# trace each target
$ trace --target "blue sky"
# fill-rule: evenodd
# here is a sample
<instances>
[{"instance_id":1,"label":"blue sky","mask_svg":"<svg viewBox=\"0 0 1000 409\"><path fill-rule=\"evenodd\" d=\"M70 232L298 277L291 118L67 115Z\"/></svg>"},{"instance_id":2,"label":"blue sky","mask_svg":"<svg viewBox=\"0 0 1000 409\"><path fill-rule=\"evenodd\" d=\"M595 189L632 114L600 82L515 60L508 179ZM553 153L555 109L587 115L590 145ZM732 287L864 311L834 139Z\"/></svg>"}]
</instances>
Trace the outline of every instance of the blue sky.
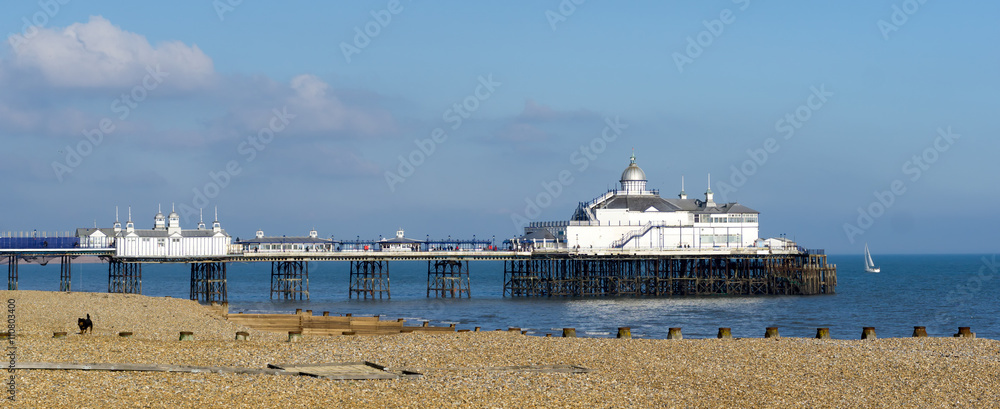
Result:
<instances>
[{"instance_id":1,"label":"blue sky","mask_svg":"<svg viewBox=\"0 0 1000 409\"><path fill-rule=\"evenodd\" d=\"M184 1L159 4L66 0L6 4L0 27L8 40L0 48L0 167L6 186L0 230L62 230L113 223L115 205L124 221L128 205L138 226L150 228L157 205L178 207L188 228L198 222L194 210L205 206L208 220L217 205L222 226L235 236L249 236L259 227L269 234L299 235L315 227L323 236L376 238L404 227L410 237L510 237L518 233L513 219L559 220L568 218L579 201L589 200L615 186L633 148L651 187L676 196L683 174L689 196L702 195L710 172L717 201L737 201L761 212L762 236L789 235L807 247L857 254L866 242L881 253L995 252L1000 240L994 208L1000 198L994 177L1000 170L996 95L1000 94L997 15L1000 5L990 2L847 1L838 3L733 1L671 2L536 1L532 2L324 2Z\"/></svg>"}]
</instances>

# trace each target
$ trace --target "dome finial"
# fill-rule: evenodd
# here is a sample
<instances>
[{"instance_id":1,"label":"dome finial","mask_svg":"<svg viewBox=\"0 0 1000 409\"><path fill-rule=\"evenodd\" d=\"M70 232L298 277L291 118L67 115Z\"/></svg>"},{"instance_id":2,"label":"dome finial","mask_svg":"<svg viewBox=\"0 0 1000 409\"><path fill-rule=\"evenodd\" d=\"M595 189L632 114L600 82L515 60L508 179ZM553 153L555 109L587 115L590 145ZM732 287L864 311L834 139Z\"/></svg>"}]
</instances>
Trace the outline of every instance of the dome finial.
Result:
<instances>
[{"instance_id":1,"label":"dome finial","mask_svg":"<svg viewBox=\"0 0 1000 409\"><path fill-rule=\"evenodd\" d=\"M635 162L635 155L634 146L632 149L632 154L630 160L631 162L629 163L634 164Z\"/></svg>"}]
</instances>

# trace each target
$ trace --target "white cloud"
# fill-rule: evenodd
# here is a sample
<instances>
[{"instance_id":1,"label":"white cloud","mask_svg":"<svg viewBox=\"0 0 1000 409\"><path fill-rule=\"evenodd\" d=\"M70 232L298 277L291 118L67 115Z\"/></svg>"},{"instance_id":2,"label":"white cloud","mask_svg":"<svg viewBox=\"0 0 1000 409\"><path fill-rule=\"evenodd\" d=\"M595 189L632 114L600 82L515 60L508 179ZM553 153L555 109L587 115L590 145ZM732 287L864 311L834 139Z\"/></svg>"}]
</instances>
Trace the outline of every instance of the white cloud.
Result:
<instances>
[{"instance_id":1,"label":"white cloud","mask_svg":"<svg viewBox=\"0 0 1000 409\"><path fill-rule=\"evenodd\" d=\"M165 82L172 88L188 89L202 86L213 77L214 70L213 61L195 45L190 46L178 41L165 42L152 46L144 36L125 31L100 16L92 16L88 22L73 24L61 30L43 28L33 37L17 47L12 48L14 66L18 69L40 73L50 85L58 87L127 87L139 84L147 72L147 67L157 67L170 75Z\"/></svg>"},{"instance_id":2,"label":"white cloud","mask_svg":"<svg viewBox=\"0 0 1000 409\"><path fill-rule=\"evenodd\" d=\"M346 105L336 96L327 94L329 85L315 76L308 73L294 77L289 84L294 93L288 99L288 109L295 112L299 119L296 127L304 130L321 132L330 131L349 131L367 135L379 135L391 132L395 129L395 123L389 113L379 110L364 110Z\"/></svg>"}]
</instances>

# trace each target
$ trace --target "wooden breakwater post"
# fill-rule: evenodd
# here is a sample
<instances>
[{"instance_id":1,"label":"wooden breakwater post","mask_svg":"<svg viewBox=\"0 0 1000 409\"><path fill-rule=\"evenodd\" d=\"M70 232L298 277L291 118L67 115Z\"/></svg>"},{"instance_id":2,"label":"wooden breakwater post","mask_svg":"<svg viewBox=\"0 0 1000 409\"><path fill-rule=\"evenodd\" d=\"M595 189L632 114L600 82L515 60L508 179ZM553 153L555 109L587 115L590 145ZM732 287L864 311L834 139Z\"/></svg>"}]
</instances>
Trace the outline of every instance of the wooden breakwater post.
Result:
<instances>
[{"instance_id":1,"label":"wooden breakwater post","mask_svg":"<svg viewBox=\"0 0 1000 409\"><path fill-rule=\"evenodd\" d=\"M194 340L194 333L190 331L181 331L179 334L179 340L182 341L190 341Z\"/></svg>"},{"instance_id":2,"label":"wooden breakwater post","mask_svg":"<svg viewBox=\"0 0 1000 409\"><path fill-rule=\"evenodd\" d=\"M631 339L631 334L630 327L619 327L618 329L617 338L620 339Z\"/></svg>"},{"instance_id":3,"label":"wooden breakwater post","mask_svg":"<svg viewBox=\"0 0 1000 409\"><path fill-rule=\"evenodd\" d=\"M825 327L819 327L821 328L817 328L816 339L831 339L830 335L829 328Z\"/></svg>"},{"instance_id":4,"label":"wooden breakwater post","mask_svg":"<svg viewBox=\"0 0 1000 409\"><path fill-rule=\"evenodd\" d=\"M682 327L671 327L668 331L668 335L667 339L674 339L678 340L683 339L682 331Z\"/></svg>"},{"instance_id":5,"label":"wooden breakwater post","mask_svg":"<svg viewBox=\"0 0 1000 409\"><path fill-rule=\"evenodd\" d=\"M288 342L298 342L302 340L302 331L288 331Z\"/></svg>"},{"instance_id":6,"label":"wooden breakwater post","mask_svg":"<svg viewBox=\"0 0 1000 409\"><path fill-rule=\"evenodd\" d=\"M873 339L873 340L877 338L876 336L875 327L863 327L863 331L861 337L862 340L869 339Z\"/></svg>"},{"instance_id":7,"label":"wooden breakwater post","mask_svg":"<svg viewBox=\"0 0 1000 409\"><path fill-rule=\"evenodd\" d=\"M912 337L927 337L928 335L926 331L926 327L924 326L914 326Z\"/></svg>"},{"instance_id":8,"label":"wooden breakwater post","mask_svg":"<svg viewBox=\"0 0 1000 409\"><path fill-rule=\"evenodd\" d=\"M330 312L328 311L323 311L321 315L325 317L330 315Z\"/></svg>"},{"instance_id":9,"label":"wooden breakwater post","mask_svg":"<svg viewBox=\"0 0 1000 409\"><path fill-rule=\"evenodd\" d=\"M562 337L576 337L576 332L575 328L563 328Z\"/></svg>"},{"instance_id":10,"label":"wooden breakwater post","mask_svg":"<svg viewBox=\"0 0 1000 409\"><path fill-rule=\"evenodd\" d=\"M766 327L764 338L778 338L780 337L778 327Z\"/></svg>"},{"instance_id":11,"label":"wooden breakwater post","mask_svg":"<svg viewBox=\"0 0 1000 409\"><path fill-rule=\"evenodd\" d=\"M731 328L725 327L721 327L718 329L717 338L720 339L732 339Z\"/></svg>"},{"instance_id":12,"label":"wooden breakwater post","mask_svg":"<svg viewBox=\"0 0 1000 409\"><path fill-rule=\"evenodd\" d=\"M970 327L959 327L958 332L959 333L954 334L954 337L975 338L975 333L972 333Z\"/></svg>"},{"instance_id":13,"label":"wooden breakwater post","mask_svg":"<svg viewBox=\"0 0 1000 409\"><path fill-rule=\"evenodd\" d=\"M249 340L249 333L244 331L240 331L235 333L235 340L240 341L245 341Z\"/></svg>"}]
</instances>

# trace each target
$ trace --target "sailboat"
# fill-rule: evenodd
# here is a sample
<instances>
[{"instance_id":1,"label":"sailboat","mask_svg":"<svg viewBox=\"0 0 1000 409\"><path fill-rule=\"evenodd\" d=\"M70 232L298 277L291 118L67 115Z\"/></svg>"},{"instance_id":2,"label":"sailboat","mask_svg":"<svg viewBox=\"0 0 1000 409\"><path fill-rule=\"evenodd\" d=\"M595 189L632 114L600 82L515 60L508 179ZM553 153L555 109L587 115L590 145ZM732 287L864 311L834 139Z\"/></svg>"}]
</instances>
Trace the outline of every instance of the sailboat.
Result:
<instances>
[{"instance_id":1,"label":"sailboat","mask_svg":"<svg viewBox=\"0 0 1000 409\"><path fill-rule=\"evenodd\" d=\"M865 271L871 273L880 273L880 268L875 266L870 253L867 243L866 242L865 251Z\"/></svg>"}]
</instances>

